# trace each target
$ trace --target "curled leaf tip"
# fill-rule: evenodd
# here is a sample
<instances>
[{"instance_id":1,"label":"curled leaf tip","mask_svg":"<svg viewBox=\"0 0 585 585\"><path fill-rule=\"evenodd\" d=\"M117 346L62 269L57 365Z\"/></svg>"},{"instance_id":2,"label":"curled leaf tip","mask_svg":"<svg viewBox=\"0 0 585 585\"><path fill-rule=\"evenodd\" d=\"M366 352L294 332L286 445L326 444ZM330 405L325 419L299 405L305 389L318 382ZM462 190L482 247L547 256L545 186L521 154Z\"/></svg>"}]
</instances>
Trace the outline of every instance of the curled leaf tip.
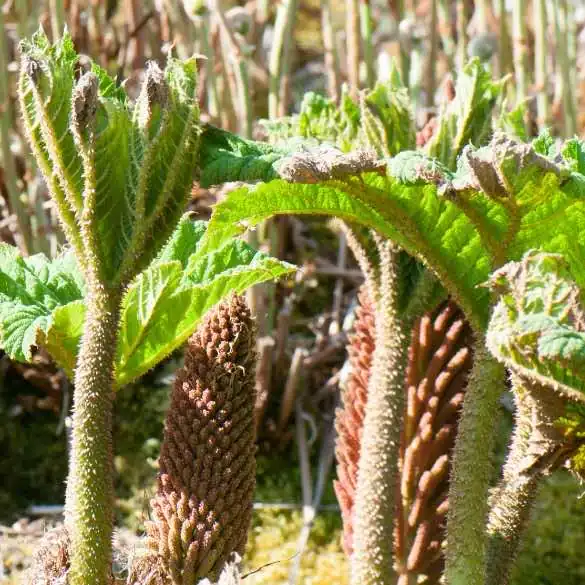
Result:
<instances>
[{"instance_id":1,"label":"curled leaf tip","mask_svg":"<svg viewBox=\"0 0 585 585\"><path fill-rule=\"evenodd\" d=\"M23 73L29 77L32 83L36 85L39 79L42 70L40 62L36 59L26 54L23 54L22 61L22 69Z\"/></svg>"},{"instance_id":2,"label":"curled leaf tip","mask_svg":"<svg viewBox=\"0 0 585 585\"><path fill-rule=\"evenodd\" d=\"M98 102L99 79L95 73L90 71L83 74L77 83L72 94L72 108L71 113L73 126L78 132L84 130L95 118Z\"/></svg>"},{"instance_id":3,"label":"curled leaf tip","mask_svg":"<svg viewBox=\"0 0 585 585\"><path fill-rule=\"evenodd\" d=\"M151 61L147 63L144 85L149 102L152 104L156 103L163 106L166 105L168 98L168 86L165 80L163 72L155 61Z\"/></svg>"}]
</instances>

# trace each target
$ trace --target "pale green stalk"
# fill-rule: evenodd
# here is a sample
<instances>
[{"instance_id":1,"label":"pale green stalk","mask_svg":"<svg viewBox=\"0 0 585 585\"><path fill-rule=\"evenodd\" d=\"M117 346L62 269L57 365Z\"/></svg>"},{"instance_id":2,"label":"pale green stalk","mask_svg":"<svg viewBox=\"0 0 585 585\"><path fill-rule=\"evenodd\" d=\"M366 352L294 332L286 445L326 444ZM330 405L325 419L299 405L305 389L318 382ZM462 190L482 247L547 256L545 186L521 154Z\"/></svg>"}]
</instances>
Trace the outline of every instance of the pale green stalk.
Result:
<instances>
[{"instance_id":1,"label":"pale green stalk","mask_svg":"<svg viewBox=\"0 0 585 585\"><path fill-rule=\"evenodd\" d=\"M501 77L513 71L513 68L511 60L511 42L508 24L506 5L506 0L498 0L499 8L500 25L499 32L499 70Z\"/></svg>"},{"instance_id":2,"label":"pale green stalk","mask_svg":"<svg viewBox=\"0 0 585 585\"><path fill-rule=\"evenodd\" d=\"M571 27L569 23L569 9L567 0L560 0L559 5L560 31L558 48L560 60L561 73L563 80L563 95L564 132L566 137L572 137L576 132L577 128L576 113L576 109L574 101L573 92L570 52L571 41L570 34Z\"/></svg>"},{"instance_id":3,"label":"pale green stalk","mask_svg":"<svg viewBox=\"0 0 585 585\"><path fill-rule=\"evenodd\" d=\"M53 40L53 42L62 37L65 25L65 19L64 0L49 0L49 7L51 19L51 29Z\"/></svg>"},{"instance_id":4,"label":"pale green stalk","mask_svg":"<svg viewBox=\"0 0 585 585\"><path fill-rule=\"evenodd\" d=\"M337 102L339 95L339 89L340 85L339 76L339 65L337 53L335 45L335 34L333 24L331 8L331 0L321 0L321 20L324 51L324 58L327 81L328 94L331 99Z\"/></svg>"},{"instance_id":5,"label":"pale green stalk","mask_svg":"<svg viewBox=\"0 0 585 585\"><path fill-rule=\"evenodd\" d=\"M457 58L456 60L458 68L462 68L467 60L467 31L466 4L465 0L457 0L456 7L456 15L457 19L456 23L457 33Z\"/></svg>"},{"instance_id":6,"label":"pale green stalk","mask_svg":"<svg viewBox=\"0 0 585 585\"><path fill-rule=\"evenodd\" d=\"M498 428L495 422L498 418L499 399L503 390L504 368L487 352L483 337L480 333L474 348L474 362L468 383L454 451L452 472L449 496L445 581L449 585L484 585L486 552L486 524L488 513L488 493L493 464L493 452Z\"/></svg>"},{"instance_id":7,"label":"pale green stalk","mask_svg":"<svg viewBox=\"0 0 585 585\"><path fill-rule=\"evenodd\" d=\"M429 43L430 41L429 64L427 86L426 90L427 94L427 106L432 107L436 90L436 70L438 55L438 11L438 0L431 0L431 11L430 34Z\"/></svg>"},{"instance_id":8,"label":"pale green stalk","mask_svg":"<svg viewBox=\"0 0 585 585\"><path fill-rule=\"evenodd\" d=\"M346 0L346 32L347 54L347 72L350 94L355 99L357 99L360 83L359 77L360 61L360 45L359 0Z\"/></svg>"},{"instance_id":9,"label":"pale green stalk","mask_svg":"<svg viewBox=\"0 0 585 585\"><path fill-rule=\"evenodd\" d=\"M298 0L283 0L283 2L278 6L273 36L272 48L269 60L269 116L272 120L277 117L280 109L280 94L282 75L282 63L283 51L286 37L293 34L298 6Z\"/></svg>"},{"instance_id":10,"label":"pale green stalk","mask_svg":"<svg viewBox=\"0 0 585 585\"><path fill-rule=\"evenodd\" d=\"M214 119L219 119L219 104L217 78L214 73L215 69L215 54L211 47L209 40L210 34L209 16L207 12L200 19L199 28L201 45L203 53L206 57L207 76L206 81L207 85L208 105L208 109L210 116Z\"/></svg>"},{"instance_id":11,"label":"pale green stalk","mask_svg":"<svg viewBox=\"0 0 585 585\"><path fill-rule=\"evenodd\" d=\"M528 64L527 60L528 56L527 21L527 12L526 8L527 4L525 0L514 0L512 7L512 25L513 55L515 72L516 88L516 96L518 102L522 102L527 98L528 76Z\"/></svg>"},{"instance_id":12,"label":"pale green stalk","mask_svg":"<svg viewBox=\"0 0 585 585\"><path fill-rule=\"evenodd\" d=\"M219 0L215 0L212 4L219 23L222 34L222 46L226 48L224 59L226 66L232 69L235 82L236 98L236 104L238 116L238 127L239 133L247 138L252 138L253 116L251 97L251 91L247 59L243 54L241 47L233 32L230 28L226 20Z\"/></svg>"},{"instance_id":13,"label":"pale green stalk","mask_svg":"<svg viewBox=\"0 0 585 585\"><path fill-rule=\"evenodd\" d=\"M535 34L535 80L537 88L537 96L536 100L537 110L537 119L539 127L546 127L550 121L550 111L547 87L548 83L547 58L548 48L546 0L535 0L533 7L534 12Z\"/></svg>"},{"instance_id":14,"label":"pale green stalk","mask_svg":"<svg viewBox=\"0 0 585 585\"><path fill-rule=\"evenodd\" d=\"M3 12L0 8L0 122L0 135L2 154L2 161L4 172L4 179L12 212L16 218L16 226L11 226L14 239L22 254L26 255L32 252L32 236L30 228L30 220L23 203L20 198L20 191L17 181L15 164L11 148L10 130L13 123L13 116L9 90L7 46Z\"/></svg>"},{"instance_id":15,"label":"pale green stalk","mask_svg":"<svg viewBox=\"0 0 585 585\"><path fill-rule=\"evenodd\" d=\"M374 51L373 41L372 37L373 33L373 25L371 0L360 0L360 27L364 61L366 69L366 86L370 88L374 86L375 80Z\"/></svg>"},{"instance_id":16,"label":"pale green stalk","mask_svg":"<svg viewBox=\"0 0 585 585\"><path fill-rule=\"evenodd\" d=\"M477 27L477 31L480 35L489 32L489 21L488 16L490 13L490 0L475 0L475 7L476 15L475 20Z\"/></svg>"},{"instance_id":17,"label":"pale green stalk","mask_svg":"<svg viewBox=\"0 0 585 585\"><path fill-rule=\"evenodd\" d=\"M263 25L268 21L270 10L270 0L258 0L256 4L257 5L256 9L257 19L258 22Z\"/></svg>"},{"instance_id":18,"label":"pale green stalk","mask_svg":"<svg viewBox=\"0 0 585 585\"><path fill-rule=\"evenodd\" d=\"M291 75L292 57L294 42L293 30L290 34L285 35L281 60L281 78L279 94L278 114L279 118L285 116L288 112L289 105L291 100Z\"/></svg>"},{"instance_id":19,"label":"pale green stalk","mask_svg":"<svg viewBox=\"0 0 585 585\"><path fill-rule=\"evenodd\" d=\"M452 17L451 7L452 3L450 0L439 0L438 11L438 16L439 26L445 29L446 27L449 31ZM441 35L441 39L444 51L449 63L449 68L451 71L455 69L456 47L455 39L450 35Z\"/></svg>"}]
</instances>

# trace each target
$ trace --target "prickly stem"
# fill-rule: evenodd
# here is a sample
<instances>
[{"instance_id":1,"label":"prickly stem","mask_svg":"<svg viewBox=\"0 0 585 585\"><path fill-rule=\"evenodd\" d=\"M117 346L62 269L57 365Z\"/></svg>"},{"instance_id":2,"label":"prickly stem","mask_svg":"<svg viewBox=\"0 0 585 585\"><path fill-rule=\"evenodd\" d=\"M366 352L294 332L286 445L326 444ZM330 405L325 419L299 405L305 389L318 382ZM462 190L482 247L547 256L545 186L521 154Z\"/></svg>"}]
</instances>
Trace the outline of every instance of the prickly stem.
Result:
<instances>
[{"instance_id":1,"label":"prickly stem","mask_svg":"<svg viewBox=\"0 0 585 585\"><path fill-rule=\"evenodd\" d=\"M71 563L69 577L69 585L106 585L110 581L114 498L113 499L111 421L113 397L113 376L119 314L119 296L98 285L90 286L86 301L87 314L76 372L72 423L73 423L69 478L66 491L65 522L71 541Z\"/></svg>"},{"instance_id":2,"label":"prickly stem","mask_svg":"<svg viewBox=\"0 0 585 585\"><path fill-rule=\"evenodd\" d=\"M403 382L407 355L407 338L396 305L398 270L395 252L390 242L379 242L381 257L381 295L376 308L376 346L372 361L372 370L368 388L368 400L366 405L356 489L353 523L353 554L351 558L351 583L355 585L389 585L395 583L396 577L393 565L393 536L398 455L404 400Z\"/></svg>"},{"instance_id":3,"label":"prickly stem","mask_svg":"<svg viewBox=\"0 0 585 585\"><path fill-rule=\"evenodd\" d=\"M488 511L488 493L490 477L492 472L492 457L498 427L496 423L500 396L503 389L504 367L488 354L482 335L476 341L474 351L474 363L469 379L454 452L453 467L449 496L449 509L447 525L447 541L445 582L451 585L483 585L485 576L486 526Z\"/></svg>"}]
</instances>

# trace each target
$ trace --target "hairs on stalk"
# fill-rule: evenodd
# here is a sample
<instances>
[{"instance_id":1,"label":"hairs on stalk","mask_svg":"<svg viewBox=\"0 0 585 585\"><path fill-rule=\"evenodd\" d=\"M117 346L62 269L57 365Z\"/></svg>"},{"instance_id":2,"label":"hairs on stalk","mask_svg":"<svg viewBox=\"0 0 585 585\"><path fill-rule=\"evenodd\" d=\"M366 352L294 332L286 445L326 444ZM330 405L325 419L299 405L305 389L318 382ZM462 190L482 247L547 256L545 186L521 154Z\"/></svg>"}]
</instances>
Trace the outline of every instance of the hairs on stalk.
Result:
<instances>
[{"instance_id":1,"label":"hairs on stalk","mask_svg":"<svg viewBox=\"0 0 585 585\"><path fill-rule=\"evenodd\" d=\"M398 459L401 425L404 401L404 372L407 356L407 346L404 328L397 310L397 300L399 271L396 252L392 243L376 238L380 254L380 296L376 304L376 346L373 356L360 450L353 516L353 552L351 558L351 582L357 585L381 585L394 583L395 579L392 544Z\"/></svg>"}]
</instances>

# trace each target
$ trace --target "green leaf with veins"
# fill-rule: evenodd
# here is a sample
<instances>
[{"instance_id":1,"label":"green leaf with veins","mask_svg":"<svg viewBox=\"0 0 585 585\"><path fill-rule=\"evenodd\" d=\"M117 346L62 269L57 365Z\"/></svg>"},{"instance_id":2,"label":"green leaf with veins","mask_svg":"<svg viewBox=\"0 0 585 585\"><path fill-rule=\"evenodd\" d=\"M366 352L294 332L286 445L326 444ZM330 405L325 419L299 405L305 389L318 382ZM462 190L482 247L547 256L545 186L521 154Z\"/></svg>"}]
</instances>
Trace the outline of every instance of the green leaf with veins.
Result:
<instances>
[{"instance_id":1,"label":"green leaf with veins","mask_svg":"<svg viewBox=\"0 0 585 585\"><path fill-rule=\"evenodd\" d=\"M38 330L46 330L52 311L58 307L83 298L85 291L83 280L72 253L69 251L51 261L41 254L26 258L20 256L17 249L6 244L0 244L0 346L13 359L24 361L31 359L31 349L36 343Z\"/></svg>"},{"instance_id":2,"label":"green leaf with veins","mask_svg":"<svg viewBox=\"0 0 585 585\"><path fill-rule=\"evenodd\" d=\"M561 255L545 253L533 250L526 253L521 261L509 263L492 275L490 285L499 299L491 317L486 338L488 347L492 354L513 371L530 381L551 387L573 399L585 402L585 316L581 302L581 292L570 272L569 265Z\"/></svg>"},{"instance_id":3,"label":"green leaf with veins","mask_svg":"<svg viewBox=\"0 0 585 585\"><path fill-rule=\"evenodd\" d=\"M77 364L77 355L83 331L86 306L84 300L78 300L63 306L59 306L50 315L45 329L39 329L37 333L37 344L42 345L56 362L65 372L69 378L73 379L75 368Z\"/></svg>"},{"instance_id":4,"label":"green leaf with veins","mask_svg":"<svg viewBox=\"0 0 585 585\"><path fill-rule=\"evenodd\" d=\"M157 259L130 284L122 303L121 320L116 363L116 386L120 387L139 377L184 343L208 310L232 292L240 293L250 286L288 274L295 269L292 265L279 261L253 249L241 240L230 240L219 249L200 257L194 253L205 231L205 222L193 222L185 215ZM44 345L61 367L71 376L74 370L85 317L85 303L75 300L43 313L42 331L36 331L38 341Z\"/></svg>"},{"instance_id":5,"label":"green leaf with veins","mask_svg":"<svg viewBox=\"0 0 585 585\"><path fill-rule=\"evenodd\" d=\"M196 254L203 255L248 228L275 214L319 214L332 215L373 228L419 258L432 270L478 328L485 329L489 314L489 292L478 286L486 281L491 272L511 260L519 260L529 248L538 247L546 251L564 253L579 286L585 285L585 176L571 171L566 160L550 159L535 152L530 146L496 135L488 146L475 150L469 147L462 155L457 172L451 174L442 165L415 152L400 154L401 165L410 170L404 175L393 162L391 171L400 178L368 173L309 184L289 183L283 180L235 190L215 206L209 226Z\"/></svg>"},{"instance_id":6,"label":"green leaf with veins","mask_svg":"<svg viewBox=\"0 0 585 585\"><path fill-rule=\"evenodd\" d=\"M201 139L200 162L201 173L200 182L203 187L234 181L246 181L251 182L259 180L268 181L275 179L278 175L272 164L286 155L285 151L266 144L243 139L228 132L210 125L205 125Z\"/></svg>"},{"instance_id":7,"label":"green leaf with veins","mask_svg":"<svg viewBox=\"0 0 585 585\"><path fill-rule=\"evenodd\" d=\"M183 268L186 268L191 256L195 251L207 227L207 222L203 221L193 221L188 213L183 215L171 236L157 257L155 263L162 263L176 261L180 261Z\"/></svg>"},{"instance_id":8,"label":"green leaf with veins","mask_svg":"<svg viewBox=\"0 0 585 585\"><path fill-rule=\"evenodd\" d=\"M292 266L268 257L260 253L243 253L241 243L232 242L216 253L216 257L204 265L194 266L183 273L179 262L156 264L144 271L131 286L123 301L121 326L116 369L116 383L118 387L130 382L147 371L185 342L208 310L232 292L240 293L255 284L280 277L294 270ZM200 282L195 282L194 276L203 278Z\"/></svg>"}]
</instances>

